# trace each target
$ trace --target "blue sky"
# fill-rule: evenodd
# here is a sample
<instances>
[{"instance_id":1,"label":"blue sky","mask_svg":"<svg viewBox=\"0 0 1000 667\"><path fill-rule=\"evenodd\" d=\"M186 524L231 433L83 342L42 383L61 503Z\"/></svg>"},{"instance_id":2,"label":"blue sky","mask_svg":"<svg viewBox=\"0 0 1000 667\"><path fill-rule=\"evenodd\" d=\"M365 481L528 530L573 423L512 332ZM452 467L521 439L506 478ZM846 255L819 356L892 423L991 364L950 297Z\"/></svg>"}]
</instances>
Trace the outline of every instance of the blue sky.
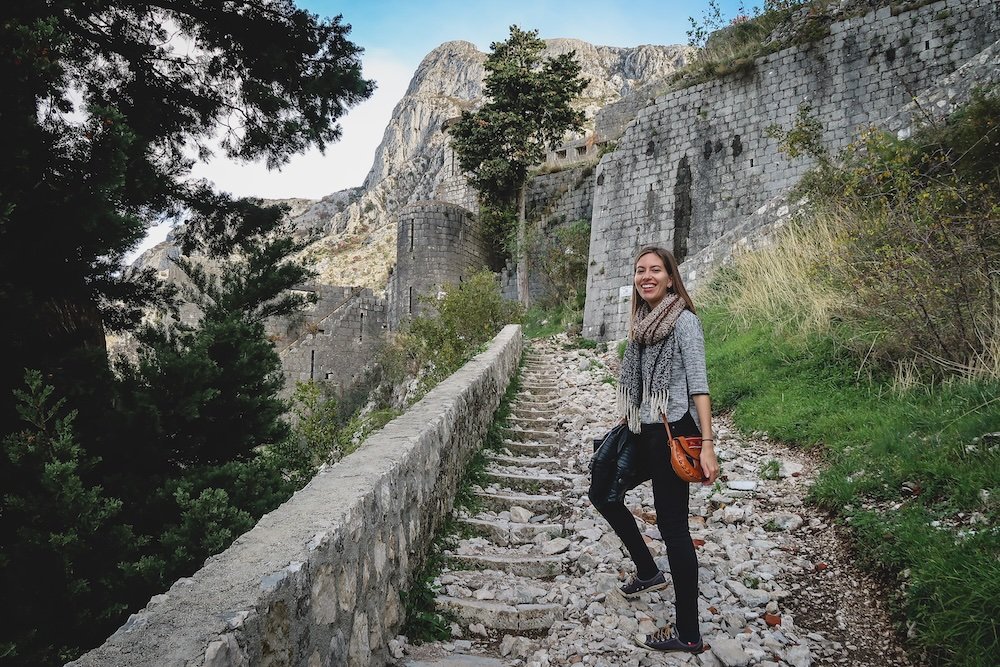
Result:
<instances>
[{"instance_id":1,"label":"blue sky","mask_svg":"<svg viewBox=\"0 0 1000 667\"><path fill-rule=\"evenodd\" d=\"M276 198L297 197L318 198L344 188L360 185L369 169L393 108L402 96L414 71L427 53L446 40L468 40L486 52L491 42L506 39L511 23L526 29L538 29L542 38L574 37L599 45L626 46L685 43L689 16L701 17L708 0L693 3L637 0L626 2L586 0L504 0L491 3L477 0L299 0L298 5L324 17L341 14L352 27L351 40L365 49L362 60L366 77L376 80L378 88L372 98L355 108L342 121L343 139L327 149L325 156L315 151L298 157L279 171L268 172L261 163L239 164L218 158L196 167L195 176L211 179L219 188L237 195ZM735 13L739 0L722 0L721 5L728 16Z\"/></svg>"}]
</instances>

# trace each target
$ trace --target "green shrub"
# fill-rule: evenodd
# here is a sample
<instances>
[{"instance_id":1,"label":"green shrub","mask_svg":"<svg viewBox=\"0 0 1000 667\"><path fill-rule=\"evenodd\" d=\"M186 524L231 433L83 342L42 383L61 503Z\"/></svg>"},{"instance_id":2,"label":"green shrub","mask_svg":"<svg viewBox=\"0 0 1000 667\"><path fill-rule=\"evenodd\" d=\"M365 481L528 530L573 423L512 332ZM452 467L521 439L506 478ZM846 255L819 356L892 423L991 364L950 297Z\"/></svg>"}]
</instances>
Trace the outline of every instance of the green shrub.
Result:
<instances>
[{"instance_id":1,"label":"green shrub","mask_svg":"<svg viewBox=\"0 0 1000 667\"><path fill-rule=\"evenodd\" d=\"M377 355L383 388L400 385L410 378L420 378L422 394L458 369L507 324L518 322L524 312L519 304L502 297L495 275L487 271L482 271L473 275L460 284L443 286L441 298L421 297L422 302L433 308L432 313L415 317L396 333ZM387 405L386 398L382 395L381 400Z\"/></svg>"},{"instance_id":2,"label":"green shrub","mask_svg":"<svg viewBox=\"0 0 1000 667\"><path fill-rule=\"evenodd\" d=\"M308 457L312 466L317 466L332 458L339 459L342 454L338 449L338 434L340 427L339 413L336 399L328 393L326 385L314 381L296 382L292 400L292 412L295 417L292 436Z\"/></svg>"},{"instance_id":3,"label":"green shrub","mask_svg":"<svg viewBox=\"0 0 1000 667\"><path fill-rule=\"evenodd\" d=\"M579 220L570 224L558 227L546 235L534 235L530 254L532 266L544 277L546 285L546 294L539 305L550 308L565 303L575 304L585 297L588 266L591 226L589 220Z\"/></svg>"},{"instance_id":4,"label":"green shrub","mask_svg":"<svg viewBox=\"0 0 1000 667\"><path fill-rule=\"evenodd\" d=\"M0 446L0 564L4 597L10 605L17 600L16 613L8 613L0 635L0 656L20 664L61 664L78 656L80 646L92 645L100 632L112 632L117 616L125 611L122 573L116 564L126 560L137 539L130 526L122 524L122 503L90 479L98 460L88 455L76 438L74 423L77 412L65 410L65 400L53 400L53 387L45 384L39 371L28 371L25 376L26 389L14 391L23 428L4 437ZM48 636L40 630L48 624L57 624L59 632ZM107 566L108 553L116 565Z\"/></svg>"}]
</instances>

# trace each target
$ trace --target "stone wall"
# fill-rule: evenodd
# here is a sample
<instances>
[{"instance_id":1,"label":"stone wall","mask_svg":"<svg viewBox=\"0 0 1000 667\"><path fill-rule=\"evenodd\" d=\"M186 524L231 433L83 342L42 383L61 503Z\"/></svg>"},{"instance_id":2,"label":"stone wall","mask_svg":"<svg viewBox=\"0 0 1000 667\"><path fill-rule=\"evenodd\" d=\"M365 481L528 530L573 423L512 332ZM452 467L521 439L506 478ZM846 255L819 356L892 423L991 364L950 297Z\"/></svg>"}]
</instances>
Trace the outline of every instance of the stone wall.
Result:
<instances>
[{"instance_id":1,"label":"stone wall","mask_svg":"<svg viewBox=\"0 0 1000 667\"><path fill-rule=\"evenodd\" d=\"M450 142L446 142L443 149L443 164L437 176L433 195L435 200L454 204L471 211L478 211L478 195L474 188L470 185L465 175L461 170L457 155L451 147Z\"/></svg>"},{"instance_id":2,"label":"stone wall","mask_svg":"<svg viewBox=\"0 0 1000 667\"><path fill-rule=\"evenodd\" d=\"M285 378L285 395L291 394L296 381L318 380L328 382L337 394L342 393L355 384L372 358L377 347L384 339L387 326L387 309L385 300L376 297L370 289L355 287L318 286L319 301L301 314L296 330L302 332L298 338L278 346Z\"/></svg>"},{"instance_id":3,"label":"stone wall","mask_svg":"<svg viewBox=\"0 0 1000 667\"><path fill-rule=\"evenodd\" d=\"M693 255L741 223L745 217L776 196L789 190L812 164L806 157L789 160L777 151L777 141L766 136L766 128L773 123L789 128L802 104L823 124L822 142L833 153L846 146L865 126L882 124L916 95L993 43L1000 20L1000 4L990 0L943 0L895 15L892 6L831 25L831 35L814 43L791 47L757 60L751 71L666 94L641 111L616 144L618 150L604 157L597 170L584 336L605 340L624 336L623 299L629 298L632 255L639 246L650 243L665 245L681 258Z\"/></svg>"},{"instance_id":4,"label":"stone wall","mask_svg":"<svg viewBox=\"0 0 1000 667\"><path fill-rule=\"evenodd\" d=\"M464 278L485 268L498 271L497 260L492 249L492 241L484 236L474 215L463 207L444 202L430 201L413 204L400 211L397 227L397 263L392 273L389 286L389 325L394 331L405 318L427 311L428 306L420 301L420 296L435 296L444 284L460 284Z\"/></svg>"},{"instance_id":5,"label":"stone wall","mask_svg":"<svg viewBox=\"0 0 1000 667\"><path fill-rule=\"evenodd\" d=\"M403 619L400 597L426 553L432 535L451 508L462 471L478 446L518 365L522 348L520 327L508 326L495 338L490 347L426 395L421 401L367 440L360 450L323 471L285 504L265 516L226 551L207 560L203 568L154 598L101 646L70 664L77 667L188 666L379 666L390 662L386 643L399 632Z\"/></svg>"},{"instance_id":6,"label":"stone wall","mask_svg":"<svg viewBox=\"0 0 1000 667\"><path fill-rule=\"evenodd\" d=\"M594 189L594 163L586 164L536 176L529 181L525 197L526 219L543 235L550 236L558 227L578 221L591 219ZM549 294L549 287L543 273L539 271L536 263L529 261L529 289L533 302ZM517 300L516 268L511 261L501 273L501 285L504 296L512 300Z\"/></svg>"},{"instance_id":7,"label":"stone wall","mask_svg":"<svg viewBox=\"0 0 1000 667\"><path fill-rule=\"evenodd\" d=\"M526 193L526 219L531 222L540 222L546 229L559 223L591 218L593 201L595 164L591 163L559 171L535 176L529 181Z\"/></svg>"}]
</instances>

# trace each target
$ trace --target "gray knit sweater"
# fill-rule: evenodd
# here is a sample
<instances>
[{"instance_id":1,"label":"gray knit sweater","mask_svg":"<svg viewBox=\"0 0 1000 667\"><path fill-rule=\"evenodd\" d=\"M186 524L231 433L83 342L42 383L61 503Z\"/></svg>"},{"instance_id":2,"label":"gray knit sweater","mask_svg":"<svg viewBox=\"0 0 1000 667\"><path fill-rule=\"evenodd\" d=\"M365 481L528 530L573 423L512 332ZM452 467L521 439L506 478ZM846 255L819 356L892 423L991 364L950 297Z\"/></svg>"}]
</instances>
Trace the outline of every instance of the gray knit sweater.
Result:
<instances>
[{"instance_id":1,"label":"gray knit sweater","mask_svg":"<svg viewBox=\"0 0 1000 667\"><path fill-rule=\"evenodd\" d=\"M669 378L668 420L673 422L682 418L685 412L690 411L696 423L701 424L692 396L709 393L705 360L704 341L701 323L697 316L689 310L685 310L680 315L670 336L674 347ZM648 398L644 397L640 410L640 418L643 423L661 423L659 415L651 415Z\"/></svg>"}]
</instances>

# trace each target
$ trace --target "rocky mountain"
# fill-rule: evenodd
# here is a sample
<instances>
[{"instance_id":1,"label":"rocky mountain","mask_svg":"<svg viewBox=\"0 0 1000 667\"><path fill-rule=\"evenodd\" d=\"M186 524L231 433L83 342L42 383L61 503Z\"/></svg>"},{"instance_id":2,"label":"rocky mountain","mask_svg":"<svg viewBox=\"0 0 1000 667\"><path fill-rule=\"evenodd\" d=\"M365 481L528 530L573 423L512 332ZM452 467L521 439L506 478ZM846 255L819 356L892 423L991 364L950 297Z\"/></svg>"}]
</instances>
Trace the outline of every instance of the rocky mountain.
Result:
<instances>
[{"instance_id":1,"label":"rocky mountain","mask_svg":"<svg viewBox=\"0 0 1000 667\"><path fill-rule=\"evenodd\" d=\"M429 53L418 67L405 94L395 108L366 179L360 187L336 192L317 201L287 200L292 209L290 216L299 235L317 238L304 253L308 261L316 266L321 283L359 285L383 291L387 282L389 267L395 262L395 221L397 212L407 204L440 197L449 179L462 185L447 161L447 135L442 131L445 122L460 115L462 111L475 109L482 101L485 55L469 42L455 41L442 44ZM589 84L577 104L588 113L588 133L593 131L595 114L601 109L620 100L659 89L674 71L684 65L692 50L685 46L642 46L631 48L597 46L575 39L547 39L546 56L575 51ZM140 256L138 263L168 270L163 264L172 244L168 241ZM463 196L470 202L474 195L467 191Z\"/></svg>"}]
</instances>

